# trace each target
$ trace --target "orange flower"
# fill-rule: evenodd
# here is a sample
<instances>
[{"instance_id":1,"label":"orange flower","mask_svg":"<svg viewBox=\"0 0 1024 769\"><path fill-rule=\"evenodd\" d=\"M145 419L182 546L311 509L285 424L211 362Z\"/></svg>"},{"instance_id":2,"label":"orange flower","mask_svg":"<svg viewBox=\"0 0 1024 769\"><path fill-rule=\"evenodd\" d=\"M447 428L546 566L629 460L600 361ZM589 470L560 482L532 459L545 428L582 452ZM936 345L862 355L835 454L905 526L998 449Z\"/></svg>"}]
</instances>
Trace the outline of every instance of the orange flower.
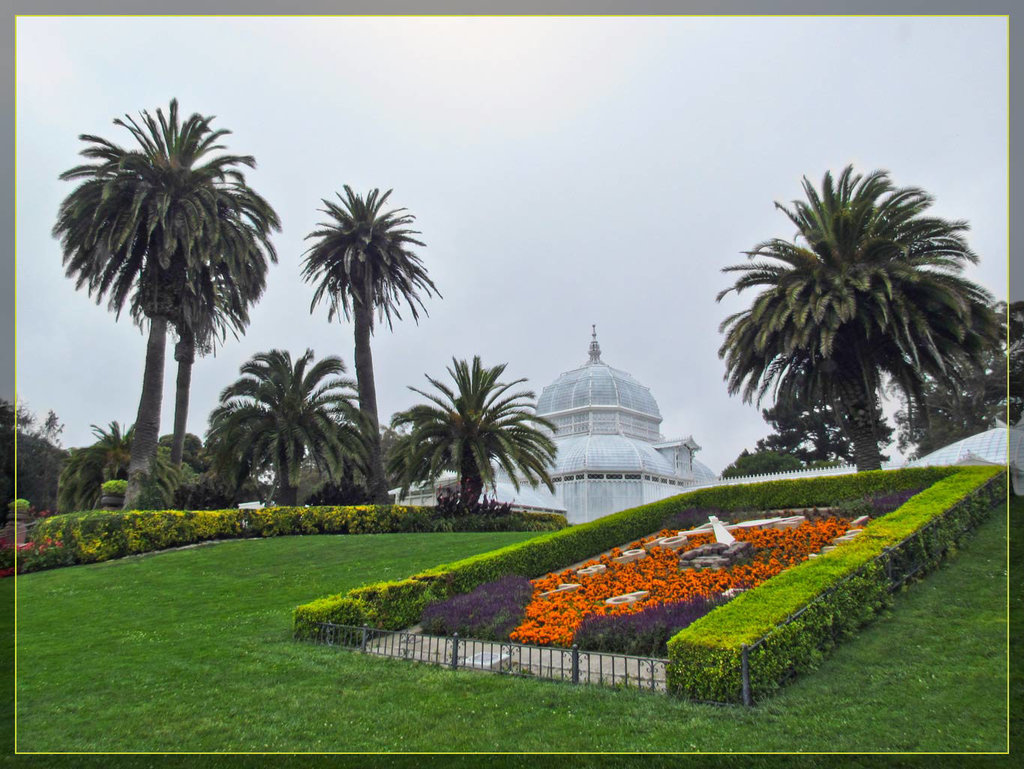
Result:
<instances>
[{"instance_id":1,"label":"orange flower","mask_svg":"<svg viewBox=\"0 0 1024 769\"><path fill-rule=\"evenodd\" d=\"M584 617L597 614L623 614L637 612L656 604L691 600L698 596L710 597L734 587L752 588L805 558L848 530L849 523L846 519L832 518L802 524L794 529L738 529L732 532L735 539L752 542L755 552L749 563L716 570L680 569L680 553L712 541L711 533L691 536L684 548L678 551L654 548L641 560L623 564L612 561L621 554L622 548L613 548L609 553L586 562L581 568L601 563L608 567L604 572L588 576L578 575L574 569L551 573L533 581L534 593L522 623L511 633L511 640L523 643L568 646ZM609 597L642 590L648 592L646 598L631 604L609 605L604 602ZM637 549L655 539L677 533L664 529L656 534L631 543L626 549ZM540 595L567 582L580 583L581 589L545 596Z\"/></svg>"}]
</instances>

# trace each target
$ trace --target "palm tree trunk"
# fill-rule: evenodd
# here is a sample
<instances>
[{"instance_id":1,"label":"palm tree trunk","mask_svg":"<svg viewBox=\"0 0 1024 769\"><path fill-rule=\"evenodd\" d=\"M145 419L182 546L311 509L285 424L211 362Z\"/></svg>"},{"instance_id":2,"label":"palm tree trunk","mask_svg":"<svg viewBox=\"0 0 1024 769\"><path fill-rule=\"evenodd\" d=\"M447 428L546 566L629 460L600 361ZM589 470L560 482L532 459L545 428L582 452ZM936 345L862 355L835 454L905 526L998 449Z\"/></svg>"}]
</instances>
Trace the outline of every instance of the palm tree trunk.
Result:
<instances>
[{"instance_id":1,"label":"palm tree trunk","mask_svg":"<svg viewBox=\"0 0 1024 769\"><path fill-rule=\"evenodd\" d=\"M191 372L195 357L194 337L189 330L179 332L181 336L175 347L175 359L178 364L175 399L174 424L170 460L175 467L180 467L182 462L190 395Z\"/></svg>"},{"instance_id":2,"label":"palm tree trunk","mask_svg":"<svg viewBox=\"0 0 1024 769\"><path fill-rule=\"evenodd\" d=\"M461 457L459 470L460 480L460 490L463 495L463 502L474 507L479 503L484 484L480 473L472 454L467 451Z\"/></svg>"},{"instance_id":3,"label":"palm tree trunk","mask_svg":"<svg viewBox=\"0 0 1024 769\"><path fill-rule=\"evenodd\" d=\"M128 484L123 509L134 509L142 490L143 477L149 473L152 460L156 453L159 435L167 327L167 318L155 317L150 319L150 332L148 341L142 391L133 436L128 472Z\"/></svg>"},{"instance_id":4,"label":"palm tree trunk","mask_svg":"<svg viewBox=\"0 0 1024 769\"><path fill-rule=\"evenodd\" d=\"M355 363L359 406L367 421L368 465L367 491L371 502L377 504L389 504L389 499L386 479L383 467L371 347L370 342L372 330L372 307L360 301L354 301L353 313L355 330Z\"/></svg>"},{"instance_id":5,"label":"palm tree trunk","mask_svg":"<svg viewBox=\"0 0 1024 769\"><path fill-rule=\"evenodd\" d=\"M297 502L297 494L298 488L289 484L287 480L281 480L279 490L279 499L277 504L283 506L296 506Z\"/></svg>"},{"instance_id":6,"label":"palm tree trunk","mask_svg":"<svg viewBox=\"0 0 1024 769\"><path fill-rule=\"evenodd\" d=\"M875 416L877 409L874 394L866 392L865 387L858 381L848 380L839 384L840 405L844 414L839 418L845 422L848 434L853 443L854 461L858 472L881 469L881 455L875 430Z\"/></svg>"}]
</instances>

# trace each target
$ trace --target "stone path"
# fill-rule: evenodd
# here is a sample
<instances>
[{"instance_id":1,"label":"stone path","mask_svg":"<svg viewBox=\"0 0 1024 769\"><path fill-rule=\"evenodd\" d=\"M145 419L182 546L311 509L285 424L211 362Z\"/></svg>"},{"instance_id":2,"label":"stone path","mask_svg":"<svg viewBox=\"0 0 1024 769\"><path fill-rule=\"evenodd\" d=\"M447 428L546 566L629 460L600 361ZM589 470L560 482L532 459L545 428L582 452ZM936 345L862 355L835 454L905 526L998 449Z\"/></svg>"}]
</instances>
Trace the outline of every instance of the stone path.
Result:
<instances>
[{"instance_id":1,"label":"stone path","mask_svg":"<svg viewBox=\"0 0 1024 769\"><path fill-rule=\"evenodd\" d=\"M545 647L464 639L459 639L457 669L507 673L572 682L572 650L559 647ZM582 651L578 655L578 683L628 686L656 691L665 691L665 660L616 654ZM406 631L390 632L372 631L365 651L371 654L447 666L452 664L453 638L434 636Z\"/></svg>"}]
</instances>

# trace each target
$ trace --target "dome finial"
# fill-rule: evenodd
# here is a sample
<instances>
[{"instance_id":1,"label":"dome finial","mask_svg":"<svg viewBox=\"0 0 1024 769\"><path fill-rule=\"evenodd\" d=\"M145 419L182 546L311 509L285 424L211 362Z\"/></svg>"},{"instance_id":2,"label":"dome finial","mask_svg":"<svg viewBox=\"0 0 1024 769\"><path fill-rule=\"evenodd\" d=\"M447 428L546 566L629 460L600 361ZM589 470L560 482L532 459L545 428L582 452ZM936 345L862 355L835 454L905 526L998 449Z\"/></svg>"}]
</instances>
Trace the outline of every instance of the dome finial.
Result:
<instances>
[{"instance_id":1,"label":"dome finial","mask_svg":"<svg viewBox=\"0 0 1024 769\"><path fill-rule=\"evenodd\" d=\"M592 364L601 362L600 356L601 350L596 335L596 324L592 324L592 340L589 346L589 359L588 363Z\"/></svg>"}]
</instances>

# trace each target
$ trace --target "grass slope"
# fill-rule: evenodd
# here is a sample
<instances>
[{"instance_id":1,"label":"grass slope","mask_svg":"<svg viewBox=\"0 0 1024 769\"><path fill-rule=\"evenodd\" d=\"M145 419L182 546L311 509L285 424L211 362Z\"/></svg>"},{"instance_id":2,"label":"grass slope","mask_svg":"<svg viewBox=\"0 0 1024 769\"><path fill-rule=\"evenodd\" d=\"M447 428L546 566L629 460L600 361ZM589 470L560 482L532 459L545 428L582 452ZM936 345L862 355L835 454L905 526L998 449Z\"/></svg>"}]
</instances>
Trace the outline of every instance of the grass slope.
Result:
<instances>
[{"instance_id":1,"label":"grass slope","mask_svg":"<svg viewBox=\"0 0 1024 769\"><path fill-rule=\"evenodd\" d=\"M1006 748L1005 524L998 511L945 567L899 596L893 612L838 649L817 673L803 677L757 710L700 706L658 696L443 670L295 643L289 637L290 612L296 603L526 538L527 534L388 535L360 537L290 537L219 545L19 577L18 677L19 749L23 751L729 751L1000 751Z\"/></svg>"}]
</instances>

